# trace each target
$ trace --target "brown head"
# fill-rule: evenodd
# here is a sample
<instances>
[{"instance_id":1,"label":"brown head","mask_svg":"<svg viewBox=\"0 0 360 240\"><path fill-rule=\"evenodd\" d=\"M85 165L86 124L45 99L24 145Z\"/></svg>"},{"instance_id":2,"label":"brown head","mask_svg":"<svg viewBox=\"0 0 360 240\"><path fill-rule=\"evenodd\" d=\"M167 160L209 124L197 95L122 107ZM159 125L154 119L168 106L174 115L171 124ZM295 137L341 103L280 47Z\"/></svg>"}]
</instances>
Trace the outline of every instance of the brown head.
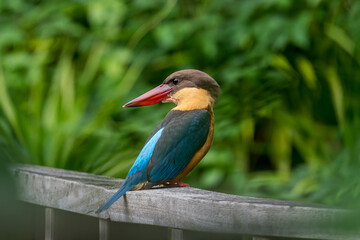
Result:
<instances>
[{"instance_id":1,"label":"brown head","mask_svg":"<svg viewBox=\"0 0 360 240\"><path fill-rule=\"evenodd\" d=\"M131 107L151 105L161 102L173 102L178 105L175 109L182 110L187 110L211 107L216 101L220 93L220 87L214 79L207 74L201 71L193 69L189 69L185 70L181 70L173 73L164 80L162 84L137 98L124 105L124 107Z\"/></svg>"}]
</instances>

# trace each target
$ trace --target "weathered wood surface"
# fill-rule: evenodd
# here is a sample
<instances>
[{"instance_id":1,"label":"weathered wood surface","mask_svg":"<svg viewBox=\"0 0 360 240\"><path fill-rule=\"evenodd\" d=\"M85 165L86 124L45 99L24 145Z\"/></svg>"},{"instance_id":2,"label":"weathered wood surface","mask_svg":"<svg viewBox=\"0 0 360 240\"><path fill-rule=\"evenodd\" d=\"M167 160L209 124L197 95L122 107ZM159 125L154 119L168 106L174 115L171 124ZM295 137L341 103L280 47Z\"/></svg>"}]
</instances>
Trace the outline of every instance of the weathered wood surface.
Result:
<instances>
[{"instance_id":1,"label":"weathered wood surface","mask_svg":"<svg viewBox=\"0 0 360 240\"><path fill-rule=\"evenodd\" d=\"M27 165L14 165L13 170L19 186L20 200L48 207L55 208L107 219L111 221L147 224L182 229L212 232L234 233L264 236L273 236L324 239L357 239L360 235L356 233L342 232L337 229L340 222L349 214L347 211L319 206L287 201L236 196L192 188L177 188L155 189L129 192L115 203L109 210L98 215L94 214L98 207L118 189L122 180L90 174L51 168Z\"/></svg>"}]
</instances>

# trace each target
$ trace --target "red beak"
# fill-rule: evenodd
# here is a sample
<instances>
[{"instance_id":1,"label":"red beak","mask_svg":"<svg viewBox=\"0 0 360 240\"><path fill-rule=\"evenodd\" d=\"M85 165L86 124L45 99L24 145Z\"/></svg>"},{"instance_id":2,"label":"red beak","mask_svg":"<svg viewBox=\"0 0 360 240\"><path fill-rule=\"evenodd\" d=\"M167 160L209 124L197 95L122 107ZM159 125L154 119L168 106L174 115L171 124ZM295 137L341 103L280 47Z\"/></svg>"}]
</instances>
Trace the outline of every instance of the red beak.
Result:
<instances>
[{"instance_id":1,"label":"red beak","mask_svg":"<svg viewBox=\"0 0 360 240\"><path fill-rule=\"evenodd\" d=\"M162 84L147 92L142 95L123 105L123 107L134 107L152 105L160 102L166 99L170 98L170 92L174 89L165 84Z\"/></svg>"}]
</instances>

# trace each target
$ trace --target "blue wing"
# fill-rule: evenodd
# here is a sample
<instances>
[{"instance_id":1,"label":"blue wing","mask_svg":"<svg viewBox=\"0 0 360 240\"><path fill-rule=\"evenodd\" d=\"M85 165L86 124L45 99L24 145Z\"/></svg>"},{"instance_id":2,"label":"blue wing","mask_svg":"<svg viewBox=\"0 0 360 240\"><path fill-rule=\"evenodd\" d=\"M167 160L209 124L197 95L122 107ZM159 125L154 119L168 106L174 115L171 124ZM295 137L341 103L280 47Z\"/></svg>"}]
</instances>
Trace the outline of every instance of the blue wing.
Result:
<instances>
[{"instance_id":1,"label":"blue wing","mask_svg":"<svg viewBox=\"0 0 360 240\"><path fill-rule=\"evenodd\" d=\"M136 185L141 182L145 182L147 180L146 171L148 164L154 150L155 146L157 142L161 136L164 128L159 129L147 142L138 156L132 167L129 172L123 184L119 190L99 208L95 213L99 213L102 211L107 209L116 201L128 191L132 189Z\"/></svg>"},{"instance_id":2,"label":"blue wing","mask_svg":"<svg viewBox=\"0 0 360 240\"><path fill-rule=\"evenodd\" d=\"M148 165L150 159L153 153L155 147L158 141L161 136L164 129L165 128L161 128L161 129L157 131L145 145L131 168L127 176L135 174L138 172L141 172L145 173L145 171ZM145 179L146 181L146 175L145 177L144 181Z\"/></svg>"},{"instance_id":3,"label":"blue wing","mask_svg":"<svg viewBox=\"0 0 360 240\"><path fill-rule=\"evenodd\" d=\"M163 121L164 121L166 125L161 136L157 142L153 152L147 169L148 181L158 183L175 178L185 167L190 161L194 155L204 144L208 136L210 123L210 113L204 109L197 109L199 110L185 111L171 111ZM166 121L168 117L170 120Z\"/></svg>"}]
</instances>

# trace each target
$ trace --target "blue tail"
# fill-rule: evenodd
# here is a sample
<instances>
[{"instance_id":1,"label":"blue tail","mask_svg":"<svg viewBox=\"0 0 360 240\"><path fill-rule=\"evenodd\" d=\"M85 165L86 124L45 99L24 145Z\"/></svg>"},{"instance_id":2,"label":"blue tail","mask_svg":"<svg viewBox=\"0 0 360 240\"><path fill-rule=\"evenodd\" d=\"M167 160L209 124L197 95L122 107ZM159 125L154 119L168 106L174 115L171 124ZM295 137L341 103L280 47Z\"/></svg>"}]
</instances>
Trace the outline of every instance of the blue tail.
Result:
<instances>
[{"instance_id":1,"label":"blue tail","mask_svg":"<svg viewBox=\"0 0 360 240\"><path fill-rule=\"evenodd\" d=\"M120 189L111 197L94 213L98 214L103 211L107 209L115 202L121 197L128 191L130 190L136 185L142 181L141 176L138 175L140 174L135 174L131 176L129 176L127 177L124 182Z\"/></svg>"},{"instance_id":2,"label":"blue tail","mask_svg":"<svg viewBox=\"0 0 360 240\"><path fill-rule=\"evenodd\" d=\"M128 191L132 189L136 185L141 182L147 181L147 177L146 170L150 159L154 150L155 146L161 135L164 128L162 128L147 142L132 166L123 184L119 190L96 211L97 214L107 209L116 201Z\"/></svg>"}]
</instances>

